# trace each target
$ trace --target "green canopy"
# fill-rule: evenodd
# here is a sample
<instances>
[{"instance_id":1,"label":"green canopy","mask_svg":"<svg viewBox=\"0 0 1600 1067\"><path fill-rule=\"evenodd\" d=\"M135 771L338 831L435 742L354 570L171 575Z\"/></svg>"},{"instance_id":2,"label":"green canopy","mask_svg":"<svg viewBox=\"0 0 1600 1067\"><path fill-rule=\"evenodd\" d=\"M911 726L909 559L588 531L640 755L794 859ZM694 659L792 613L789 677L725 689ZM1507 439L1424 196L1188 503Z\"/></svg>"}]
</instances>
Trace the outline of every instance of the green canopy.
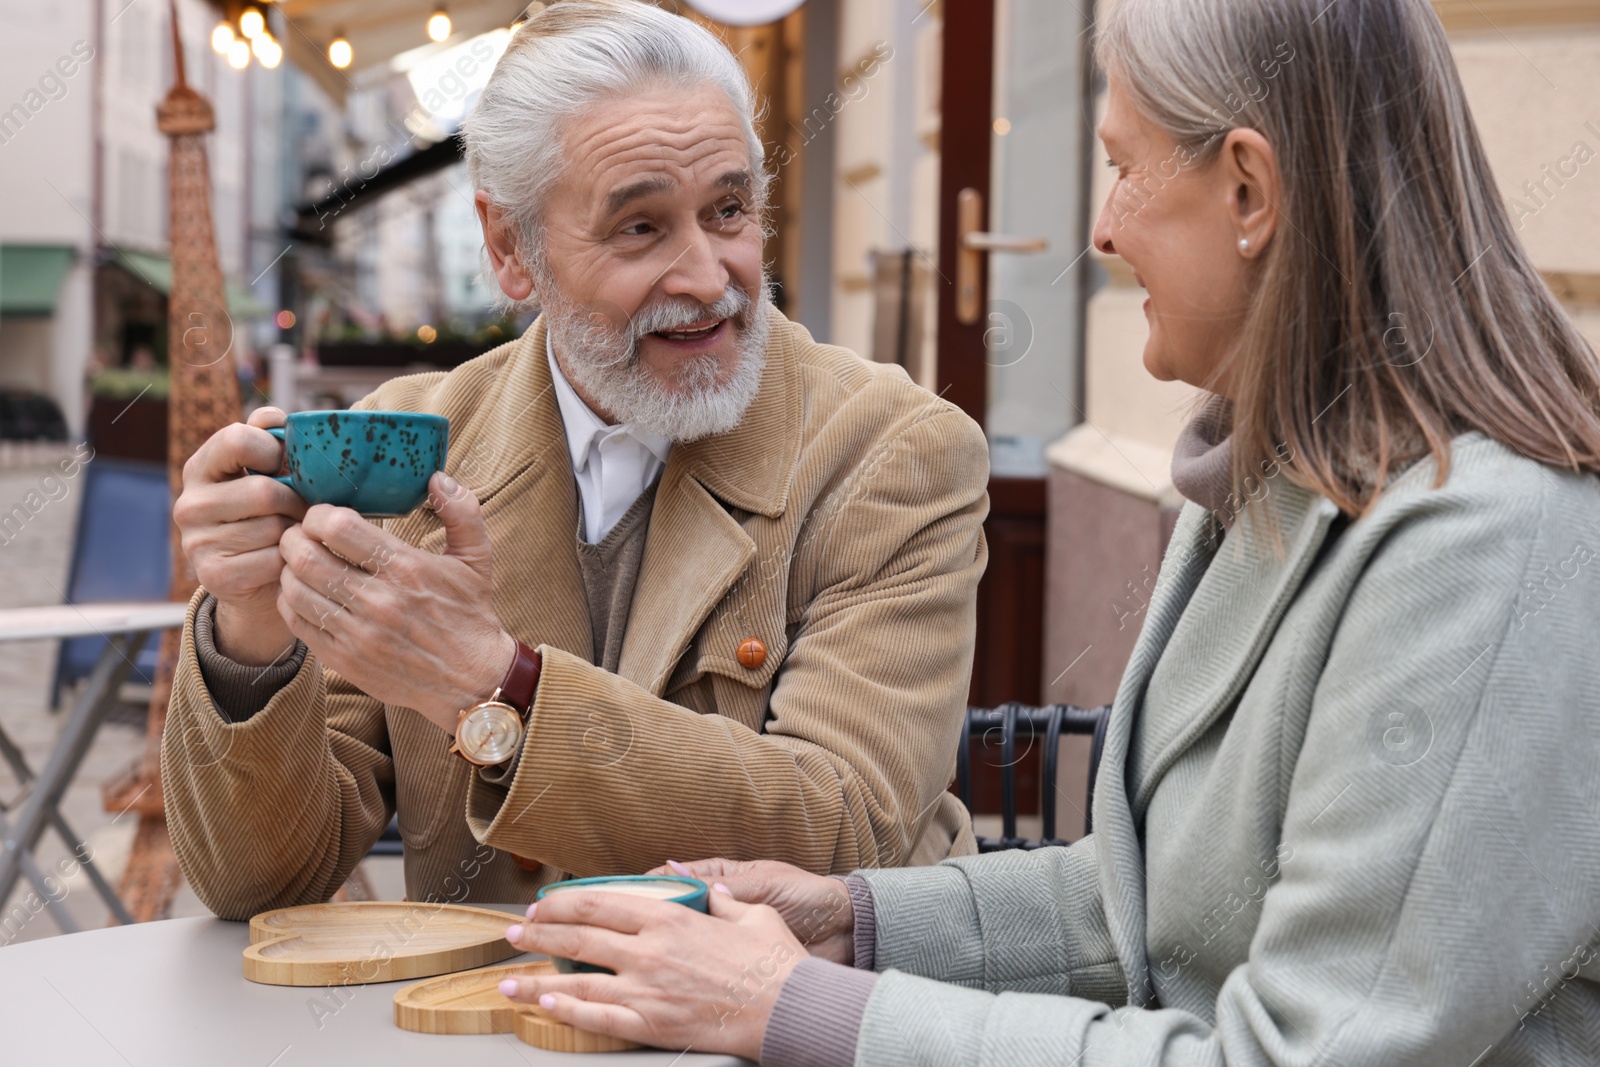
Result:
<instances>
[{"instance_id":1,"label":"green canopy","mask_svg":"<svg viewBox=\"0 0 1600 1067\"><path fill-rule=\"evenodd\" d=\"M171 292L171 266L169 257L147 253L118 249L113 252L112 261L165 295ZM271 311L256 298L249 288L230 281L224 281L229 314L242 319L263 318Z\"/></svg>"},{"instance_id":2,"label":"green canopy","mask_svg":"<svg viewBox=\"0 0 1600 1067\"><path fill-rule=\"evenodd\" d=\"M74 258L74 249L68 245L0 244L0 314L49 316L54 313L62 281Z\"/></svg>"}]
</instances>

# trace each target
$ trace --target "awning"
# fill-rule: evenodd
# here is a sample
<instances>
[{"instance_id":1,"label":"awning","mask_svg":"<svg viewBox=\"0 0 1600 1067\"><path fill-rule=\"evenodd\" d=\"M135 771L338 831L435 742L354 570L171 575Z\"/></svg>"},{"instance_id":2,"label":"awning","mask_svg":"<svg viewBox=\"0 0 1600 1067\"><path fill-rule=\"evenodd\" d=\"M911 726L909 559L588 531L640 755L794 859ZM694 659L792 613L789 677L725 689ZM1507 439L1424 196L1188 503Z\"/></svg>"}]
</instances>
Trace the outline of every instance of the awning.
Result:
<instances>
[{"instance_id":1,"label":"awning","mask_svg":"<svg viewBox=\"0 0 1600 1067\"><path fill-rule=\"evenodd\" d=\"M74 258L74 249L67 245L44 245L0 244L0 314L47 316L54 314L62 281Z\"/></svg>"},{"instance_id":2,"label":"awning","mask_svg":"<svg viewBox=\"0 0 1600 1067\"><path fill-rule=\"evenodd\" d=\"M116 248L112 254L111 261L165 295L170 293L172 275L170 257ZM247 287L225 280L226 301L231 315L241 319L253 319L266 317L272 309L261 303Z\"/></svg>"}]
</instances>

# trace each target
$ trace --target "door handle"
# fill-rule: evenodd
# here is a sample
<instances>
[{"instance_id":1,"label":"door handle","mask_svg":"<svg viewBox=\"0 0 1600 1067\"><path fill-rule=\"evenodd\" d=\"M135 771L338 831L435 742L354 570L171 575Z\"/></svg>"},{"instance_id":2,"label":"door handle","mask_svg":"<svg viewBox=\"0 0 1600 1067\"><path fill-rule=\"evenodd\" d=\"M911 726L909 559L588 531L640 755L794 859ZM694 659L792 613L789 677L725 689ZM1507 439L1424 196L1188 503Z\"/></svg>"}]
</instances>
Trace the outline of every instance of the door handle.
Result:
<instances>
[{"instance_id":1,"label":"door handle","mask_svg":"<svg viewBox=\"0 0 1600 1067\"><path fill-rule=\"evenodd\" d=\"M1000 234L980 231L964 234L962 248L982 252L1002 252L1023 254L1046 251L1049 243L1045 238Z\"/></svg>"},{"instance_id":2,"label":"door handle","mask_svg":"<svg viewBox=\"0 0 1600 1067\"><path fill-rule=\"evenodd\" d=\"M984 210L982 193L971 187L960 190L957 197L957 239L956 315L958 322L967 325L977 324L981 314L981 295L979 291L983 255L998 252L1017 254L1028 254L1045 251L1049 242L1043 237L1027 237L982 231Z\"/></svg>"}]
</instances>

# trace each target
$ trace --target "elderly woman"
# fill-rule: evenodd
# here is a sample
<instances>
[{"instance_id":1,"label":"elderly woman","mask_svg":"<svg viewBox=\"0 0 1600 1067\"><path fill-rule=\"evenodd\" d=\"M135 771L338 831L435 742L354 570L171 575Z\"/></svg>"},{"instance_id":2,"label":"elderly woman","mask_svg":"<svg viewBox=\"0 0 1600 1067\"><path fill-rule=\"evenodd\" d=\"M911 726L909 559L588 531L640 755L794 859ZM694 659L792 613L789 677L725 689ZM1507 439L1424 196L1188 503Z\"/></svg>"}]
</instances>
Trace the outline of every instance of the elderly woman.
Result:
<instances>
[{"instance_id":1,"label":"elderly woman","mask_svg":"<svg viewBox=\"0 0 1600 1067\"><path fill-rule=\"evenodd\" d=\"M687 868L718 884L710 917L667 903L574 892L541 902L510 935L517 945L613 967L617 974L524 978L507 988L577 1025L661 1046L730 1051L771 1064L1426 1064L1453 1067L1600 1062L1600 660L1595 629L1600 616L1600 366L1529 263L1498 196L1439 22L1422 0L1125 0L1101 27L1098 56L1110 82L1102 135L1118 180L1094 233L1099 250L1126 258L1149 297L1148 371L1210 391L1178 450L1173 479L1188 497L1115 704L1094 799L1096 832L1069 847L948 860L932 868L860 871L840 882L777 864L706 860Z\"/></svg>"}]
</instances>

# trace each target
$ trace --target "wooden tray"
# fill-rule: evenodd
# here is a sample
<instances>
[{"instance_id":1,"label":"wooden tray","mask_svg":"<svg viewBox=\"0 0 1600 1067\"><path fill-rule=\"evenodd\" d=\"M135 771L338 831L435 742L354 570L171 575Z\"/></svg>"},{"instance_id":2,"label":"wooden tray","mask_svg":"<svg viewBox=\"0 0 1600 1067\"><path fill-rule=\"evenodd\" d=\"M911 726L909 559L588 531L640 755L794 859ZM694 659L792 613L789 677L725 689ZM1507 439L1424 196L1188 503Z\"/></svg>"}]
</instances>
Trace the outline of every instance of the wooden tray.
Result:
<instances>
[{"instance_id":1,"label":"wooden tray","mask_svg":"<svg viewBox=\"0 0 1600 1067\"><path fill-rule=\"evenodd\" d=\"M243 952L243 974L256 983L293 986L318 986L390 982L482 967L517 955L521 951L505 940L505 931L518 917L497 911L456 905L397 902L322 903L258 913L250 922L251 945Z\"/></svg>"},{"instance_id":2,"label":"wooden tray","mask_svg":"<svg viewBox=\"0 0 1600 1067\"><path fill-rule=\"evenodd\" d=\"M475 1034L514 1033L525 1043L550 1051L575 1052L605 1052L638 1048L637 1043L582 1031L554 1019L537 1006L510 1001L497 989L499 981L512 975L554 973L554 967L546 960L454 974L409 985L396 992L394 997L396 1026L411 1031L436 1034Z\"/></svg>"}]
</instances>

